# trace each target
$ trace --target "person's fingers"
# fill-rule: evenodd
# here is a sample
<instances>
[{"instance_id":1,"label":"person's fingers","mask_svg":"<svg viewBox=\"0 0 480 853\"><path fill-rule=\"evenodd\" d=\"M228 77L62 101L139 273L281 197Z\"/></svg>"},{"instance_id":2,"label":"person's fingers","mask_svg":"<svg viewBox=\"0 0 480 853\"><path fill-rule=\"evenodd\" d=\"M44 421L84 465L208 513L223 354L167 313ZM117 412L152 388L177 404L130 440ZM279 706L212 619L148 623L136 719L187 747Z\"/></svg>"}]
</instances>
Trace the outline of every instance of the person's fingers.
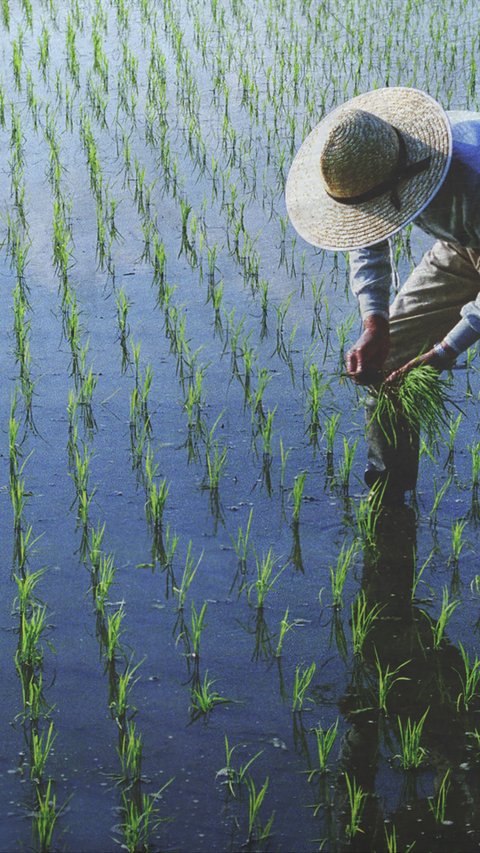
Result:
<instances>
[{"instance_id":1,"label":"person's fingers","mask_svg":"<svg viewBox=\"0 0 480 853\"><path fill-rule=\"evenodd\" d=\"M355 350L350 350L346 355L346 364L347 370L349 374L354 374L357 370L357 356Z\"/></svg>"}]
</instances>

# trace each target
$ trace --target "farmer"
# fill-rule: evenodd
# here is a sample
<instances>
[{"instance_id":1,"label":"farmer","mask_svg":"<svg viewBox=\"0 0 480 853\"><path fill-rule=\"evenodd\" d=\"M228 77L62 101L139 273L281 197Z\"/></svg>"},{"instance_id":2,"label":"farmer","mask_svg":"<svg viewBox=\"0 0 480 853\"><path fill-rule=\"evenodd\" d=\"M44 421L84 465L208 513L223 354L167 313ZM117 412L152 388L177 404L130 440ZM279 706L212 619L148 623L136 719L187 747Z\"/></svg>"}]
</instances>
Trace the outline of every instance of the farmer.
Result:
<instances>
[{"instance_id":1,"label":"farmer","mask_svg":"<svg viewBox=\"0 0 480 853\"><path fill-rule=\"evenodd\" d=\"M351 287L358 300L364 331L345 357L348 375L358 384L371 384L385 377L388 382L398 380L415 365L428 364L440 371L451 366L459 354L480 339L480 114L468 112L446 112L430 95L412 88L392 87L361 94L330 113L313 129L300 148L291 167L286 186L286 207L297 232L307 241L324 249L349 251ZM399 422L397 445L393 447L378 424L368 427L368 462L364 480L370 486L380 482L385 484L385 498L402 502L406 490L415 489L418 469L418 432ZM396 275L392 255L391 237L412 221L436 240L389 306L390 286ZM367 403L367 419L374 403L371 397Z\"/></svg>"}]
</instances>

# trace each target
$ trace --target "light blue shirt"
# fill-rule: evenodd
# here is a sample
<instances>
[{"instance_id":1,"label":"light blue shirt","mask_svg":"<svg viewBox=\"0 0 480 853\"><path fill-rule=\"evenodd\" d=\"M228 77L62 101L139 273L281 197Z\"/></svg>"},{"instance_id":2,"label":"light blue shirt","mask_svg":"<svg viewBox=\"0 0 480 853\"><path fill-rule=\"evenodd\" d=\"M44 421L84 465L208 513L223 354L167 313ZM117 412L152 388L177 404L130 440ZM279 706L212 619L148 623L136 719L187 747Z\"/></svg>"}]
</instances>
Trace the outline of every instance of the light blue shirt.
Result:
<instances>
[{"instance_id":1,"label":"light blue shirt","mask_svg":"<svg viewBox=\"0 0 480 853\"><path fill-rule=\"evenodd\" d=\"M447 113L452 129L453 147L451 164L445 180L440 189L429 204L415 220L415 224L428 234L438 239L480 252L480 113L461 111L452 111ZM390 289L395 272L391 241L387 240L369 247L350 251L350 278L352 291L358 298L362 319L371 314L380 314L388 319ZM461 320L444 339L457 353L462 352L480 338L480 293L476 300L465 305L461 310Z\"/></svg>"}]
</instances>

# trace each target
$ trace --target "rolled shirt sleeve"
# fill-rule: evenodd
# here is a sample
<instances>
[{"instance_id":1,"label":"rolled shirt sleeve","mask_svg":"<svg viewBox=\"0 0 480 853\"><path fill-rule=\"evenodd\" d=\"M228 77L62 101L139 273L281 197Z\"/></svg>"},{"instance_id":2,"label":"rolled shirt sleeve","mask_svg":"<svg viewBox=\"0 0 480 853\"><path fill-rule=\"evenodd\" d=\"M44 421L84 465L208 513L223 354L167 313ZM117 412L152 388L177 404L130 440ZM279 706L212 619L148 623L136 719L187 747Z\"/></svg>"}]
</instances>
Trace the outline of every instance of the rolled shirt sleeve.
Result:
<instances>
[{"instance_id":1,"label":"rolled shirt sleeve","mask_svg":"<svg viewBox=\"0 0 480 853\"><path fill-rule=\"evenodd\" d=\"M444 340L458 354L462 353L480 339L480 293L476 300L468 303L462 307L460 314L462 318L445 337Z\"/></svg>"},{"instance_id":2,"label":"rolled shirt sleeve","mask_svg":"<svg viewBox=\"0 0 480 853\"><path fill-rule=\"evenodd\" d=\"M362 319L369 315L374 314L389 318L389 306L390 290L394 273L394 268L390 241L383 241L370 247L353 250L349 253L350 273L350 282L351 290L357 298Z\"/></svg>"}]
</instances>

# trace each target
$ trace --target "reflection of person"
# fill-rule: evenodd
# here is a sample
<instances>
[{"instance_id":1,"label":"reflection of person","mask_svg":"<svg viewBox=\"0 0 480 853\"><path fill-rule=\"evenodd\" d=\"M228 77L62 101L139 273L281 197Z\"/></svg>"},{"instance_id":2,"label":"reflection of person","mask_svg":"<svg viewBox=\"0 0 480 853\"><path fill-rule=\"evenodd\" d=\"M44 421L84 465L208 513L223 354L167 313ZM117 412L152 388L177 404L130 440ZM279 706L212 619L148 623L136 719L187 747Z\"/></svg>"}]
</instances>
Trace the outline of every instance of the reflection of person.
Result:
<instances>
[{"instance_id":1,"label":"reflection of person","mask_svg":"<svg viewBox=\"0 0 480 853\"><path fill-rule=\"evenodd\" d=\"M362 831L347 848L366 851L385 849L385 821L396 829L398 849L406 850L413 840L418 851L453 850L471 851L480 849L480 777L470 758L468 734L476 714L469 716L456 702L460 687L459 673L463 668L459 651L446 640L439 649L433 649L431 629L427 619L410 600L414 572L416 531L414 511L407 506L379 515L376 539L377 551L365 556L362 583L368 607L378 604L383 608L367 638L364 659L358 663L348 691L340 701L340 706L349 726L342 743L339 767L368 794L361 823ZM408 717L417 722L428 708L421 743L427 750L425 770L414 773L404 771L405 788L402 797L398 797L398 783L389 781L387 762L398 749L397 714L405 727ZM409 679L393 685L387 700L388 716L374 710L375 696L372 682L377 653L384 671L389 664L391 671L408 661L398 674ZM445 825L435 826L426 797L433 794L448 769L450 769ZM340 775L338 803L340 810L348 808L341 796L344 778Z\"/></svg>"},{"instance_id":2,"label":"reflection of person","mask_svg":"<svg viewBox=\"0 0 480 853\"><path fill-rule=\"evenodd\" d=\"M301 147L290 169L286 190L287 210L296 229L308 242L326 249L349 251L352 290L357 295L363 322L363 333L347 355L347 372L356 383L369 384L385 376L390 383L421 362L442 371L480 337L480 216L478 205L480 190L480 113L447 112L430 96L413 88L393 87L362 94L332 112L314 128ZM369 461L365 477L367 484L386 480L391 495L402 497L405 491L415 488L418 464L418 436L404 436L395 449L387 444L383 430L369 430ZM437 239L389 306L389 293L394 271L390 238L411 221Z\"/></svg>"}]
</instances>

